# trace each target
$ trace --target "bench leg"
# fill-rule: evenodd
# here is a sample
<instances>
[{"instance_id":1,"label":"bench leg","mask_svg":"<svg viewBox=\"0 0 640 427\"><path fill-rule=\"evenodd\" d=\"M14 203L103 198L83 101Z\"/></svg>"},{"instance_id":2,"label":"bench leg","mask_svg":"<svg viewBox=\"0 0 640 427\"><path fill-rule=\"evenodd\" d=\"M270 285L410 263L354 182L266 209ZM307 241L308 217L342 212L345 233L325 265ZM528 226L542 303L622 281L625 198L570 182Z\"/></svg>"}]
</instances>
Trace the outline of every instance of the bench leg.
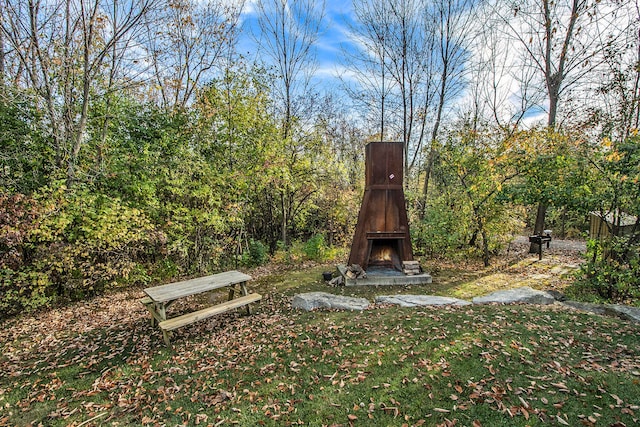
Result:
<instances>
[{"instance_id":1,"label":"bench leg","mask_svg":"<svg viewBox=\"0 0 640 427\"><path fill-rule=\"evenodd\" d=\"M246 286L246 282L241 282L240 285L243 297L248 295L248 292ZM252 305L248 304L246 306L247 311L247 315L251 315L251 306Z\"/></svg>"},{"instance_id":2,"label":"bench leg","mask_svg":"<svg viewBox=\"0 0 640 427\"><path fill-rule=\"evenodd\" d=\"M246 296L248 295L248 291L246 286L246 282L241 282L230 286L229 291L229 295L228 300L230 301L234 298L236 290L236 286L240 287L241 288L237 290L243 295L241 296ZM251 309L249 304L246 305L247 313L249 316L251 313Z\"/></svg>"},{"instance_id":3,"label":"bench leg","mask_svg":"<svg viewBox=\"0 0 640 427\"><path fill-rule=\"evenodd\" d=\"M163 339L167 347L170 347L171 345L170 341L171 333L172 332L168 331L163 330Z\"/></svg>"},{"instance_id":4,"label":"bench leg","mask_svg":"<svg viewBox=\"0 0 640 427\"><path fill-rule=\"evenodd\" d=\"M150 322L152 327L155 326L156 322L160 322L161 321L166 320L165 308L157 304L153 303L148 303L150 304L145 304L146 309L150 312L151 316Z\"/></svg>"},{"instance_id":5,"label":"bench leg","mask_svg":"<svg viewBox=\"0 0 640 427\"><path fill-rule=\"evenodd\" d=\"M159 323L167 319L166 315L166 311L167 307L170 303L156 303L149 306L149 311L151 311L152 317L151 321L153 326L155 322ZM163 338L167 346L170 346L170 332L162 330Z\"/></svg>"},{"instance_id":6,"label":"bench leg","mask_svg":"<svg viewBox=\"0 0 640 427\"><path fill-rule=\"evenodd\" d=\"M155 327L156 317L154 305L155 304L151 303L144 306L147 308L151 315L150 323L152 327Z\"/></svg>"}]
</instances>

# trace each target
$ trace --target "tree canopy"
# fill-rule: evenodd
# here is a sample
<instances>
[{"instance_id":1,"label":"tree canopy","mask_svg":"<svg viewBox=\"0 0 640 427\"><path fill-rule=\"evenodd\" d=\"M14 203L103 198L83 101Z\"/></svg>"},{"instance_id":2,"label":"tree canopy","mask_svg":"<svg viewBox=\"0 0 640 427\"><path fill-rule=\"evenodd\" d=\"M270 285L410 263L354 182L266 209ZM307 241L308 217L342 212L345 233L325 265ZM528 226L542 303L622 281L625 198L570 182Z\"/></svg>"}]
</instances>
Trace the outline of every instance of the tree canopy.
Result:
<instances>
[{"instance_id":1,"label":"tree canopy","mask_svg":"<svg viewBox=\"0 0 640 427\"><path fill-rule=\"evenodd\" d=\"M320 246L349 244L363 187L363 147L368 141L395 140L405 144L406 191L416 253L425 256L480 256L487 265L514 232L562 223L562 229L583 233L588 212L640 218L638 132L640 119L639 10L637 2L575 0L566 4L544 0L496 1L393 0L384 4L353 0L342 23L336 20L332 2L269 0L255 2L212 0L201 1L1 0L0 13L0 316L34 308L62 298L80 298L117 286L156 282L241 265L254 265L309 241L309 257L318 257ZM627 287L638 270L639 221L630 234L594 246L585 278L610 298L634 294L626 288L610 288L611 281ZM324 32L336 23L345 29L340 72L323 85L317 56ZM252 40L252 52L246 53L246 40Z\"/></svg>"}]
</instances>

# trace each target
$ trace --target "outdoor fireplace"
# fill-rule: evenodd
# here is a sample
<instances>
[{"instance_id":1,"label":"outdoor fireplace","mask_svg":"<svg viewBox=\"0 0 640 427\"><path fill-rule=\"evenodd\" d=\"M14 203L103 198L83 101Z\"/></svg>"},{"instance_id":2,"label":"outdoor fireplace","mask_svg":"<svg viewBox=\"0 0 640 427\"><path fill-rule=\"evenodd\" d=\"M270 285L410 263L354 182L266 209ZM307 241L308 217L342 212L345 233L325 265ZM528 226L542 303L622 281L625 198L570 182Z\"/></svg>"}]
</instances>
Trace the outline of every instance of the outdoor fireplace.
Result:
<instances>
[{"instance_id":1,"label":"outdoor fireplace","mask_svg":"<svg viewBox=\"0 0 640 427\"><path fill-rule=\"evenodd\" d=\"M348 261L349 265L360 265L365 271L383 269L403 272L403 262L412 261L413 256L403 189L403 144L399 142L372 142L365 146L365 189L362 203Z\"/></svg>"}]
</instances>

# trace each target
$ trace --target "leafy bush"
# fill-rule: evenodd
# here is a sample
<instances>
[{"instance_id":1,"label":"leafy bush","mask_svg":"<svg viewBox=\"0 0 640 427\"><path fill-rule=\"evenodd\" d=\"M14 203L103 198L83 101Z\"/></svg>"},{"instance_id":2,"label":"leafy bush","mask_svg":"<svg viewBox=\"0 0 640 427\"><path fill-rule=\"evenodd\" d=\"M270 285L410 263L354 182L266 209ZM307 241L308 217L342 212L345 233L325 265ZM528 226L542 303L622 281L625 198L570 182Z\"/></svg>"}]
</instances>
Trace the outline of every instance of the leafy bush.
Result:
<instances>
[{"instance_id":1,"label":"leafy bush","mask_svg":"<svg viewBox=\"0 0 640 427\"><path fill-rule=\"evenodd\" d=\"M61 188L44 190L35 198L18 195L0 197L0 276L2 291L0 298L0 316L37 308L50 303L60 297L74 299L96 294L116 285L150 281L144 263L153 262L162 251L165 241L164 235L157 231L142 211L125 206L119 199L93 193L83 188L71 190Z\"/></svg>"},{"instance_id":2,"label":"leafy bush","mask_svg":"<svg viewBox=\"0 0 640 427\"><path fill-rule=\"evenodd\" d=\"M51 292L52 284L47 274L42 272L28 270L22 271L3 268L0 271L0 318L10 315L16 314L24 310L31 311L50 304L55 299Z\"/></svg>"},{"instance_id":3,"label":"leafy bush","mask_svg":"<svg viewBox=\"0 0 640 427\"><path fill-rule=\"evenodd\" d=\"M53 168L54 158L54 153L45 136L48 125L43 122L41 114L36 107L37 103L28 92L8 85L3 85L0 102L0 191L30 194L48 181L55 172Z\"/></svg>"},{"instance_id":4,"label":"leafy bush","mask_svg":"<svg viewBox=\"0 0 640 427\"><path fill-rule=\"evenodd\" d=\"M483 251L486 243L482 241L483 236L487 238L486 247L489 255L494 255L500 252L513 238L514 234L518 233L524 228L524 223L521 219L523 215L522 209L505 202L496 204L491 207L491 212L486 213L480 208L475 215L471 204L460 194L445 194L435 198L431 202L424 219L419 220L414 213L411 225L411 229L415 255L441 256L454 257L484 257ZM484 235L479 229L476 221L478 215L482 215Z\"/></svg>"},{"instance_id":5,"label":"leafy bush","mask_svg":"<svg viewBox=\"0 0 640 427\"><path fill-rule=\"evenodd\" d=\"M51 281L47 274L34 270L31 265L35 257L34 248L30 241L30 237L36 228L38 221L42 215L42 210L37 200L20 194L10 195L1 194L0 200L0 316L17 313L23 309L36 309L49 303L53 298L50 291Z\"/></svg>"},{"instance_id":6,"label":"leafy bush","mask_svg":"<svg viewBox=\"0 0 640 427\"><path fill-rule=\"evenodd\" d=\"M294 263L297 263L302 261L304 257L304 246L298 241L294 241L289 244L291 245L286 245L281 241L277 241L277 248L272 257L272 261L277 264L290 265Z\"/></svg>"},{"instance_id":7,"label":"leafy bush","mask_svg":"<svg viewBox=\"0 0 640 427\"><path fill-rule=\"evenodd\" d=\"M37 220L42 214L38 201L34 199L21 194L8 195L0 194L0 268L17 269L29 262L30 254L27 245L28 237L37 226Z\"/></svg>"},{"instance_id":8,"label":"leafy bush","mask_svg":"<svg viewBox=\"0 0 640 427\"><path fill-rule=\"evenodd\" d=\"M306 260L310 260L318 262L325 262L336 257L341 251L328 245L323 234L317 234L306 241L293 241L289 246L285 246L282 242L278 242L278 248L271 260L276 263L289 265L302 262Z\"/></svg>"},{"instance_id":9,"label":"leafy bush","mask_svg":"<svg viewBox=\"0 0 640 427\"><path fill-rule=\"evenodd\" d=\"M489 237L489 249L491 253L495 255L505 248L513 240L515 236L521 234L526 224L522 218L526 215L526 211L524 207L515 205L506 202L496 206L494 211L495 215L491 219L486 225L487 233Z\"/></svg>"},{"instance_id":10,"label":"leafy bush","mask_svg":"<svg viewBox=\"0 0 640 427\"><path fill-rule=\"evenodd\" d=\"M328 248L325 242L324 234L316 234L305 243L304 248L304 254L308 259L316 261L321 262L325 260L325 256Z\"/></svg>"},{"instance_id":11,"label":"leafy bush","mask_svg":"<svg viewBox=\"0 0 640 427\"><path fill-rule=\"evenodd\" d=\"M416 255L451 255L457 252L467 244L471 231L471 215L460 201L456 201L445 195L437 198L432 202L425 217L422 221L415 221L411 224L411 228Z\"/></svg>"},{"instance_id":12,"label":"leafy bush","mask_svg":"<svg viewBox=\"0 0 640 427\"><path fill-rule=\"evenodd\" d=\"M269 261L268 249L265 244L258 240L251 239L248 244L248 249L243 255L243 264L250 267L260 266L265 264Z\"/></svg>"},{"instance_id":13,"label":"leafy bush","mask_svg":"<svg viewBox=\"0 0 640 427\"><path fill-rule=\"evenodd\" d=\"M593 299L594 293L597 300L604 300L610 302L631 302L640 300L640 245L634 242L630 236L616 237L605 241L589 240L586 254L587 262L581 265L577 279L573 286L572 293L578 294L587 299Z\"/></svg>"},{"instance_id":14,"label":"leafy bush","mask_svg":"<svg viewBox=\"0 0 640 427\"><path fill-rule=\"evenodd\" d=\"M34 233L33 238L39 249L42 268L56 285L58 295L74 298L97 293L120 283L129 283L130 274L134 272L140 279L140 270L136 268L139 262L150 260L160 251L165 241L163 234L155 230L152 224L143 212L138 209L127 207L119 199L91 192L85 189L80 188L69 191L60 189L44 195L43 200L50 204L47 213Z\"/></svg>"}]
</instances>

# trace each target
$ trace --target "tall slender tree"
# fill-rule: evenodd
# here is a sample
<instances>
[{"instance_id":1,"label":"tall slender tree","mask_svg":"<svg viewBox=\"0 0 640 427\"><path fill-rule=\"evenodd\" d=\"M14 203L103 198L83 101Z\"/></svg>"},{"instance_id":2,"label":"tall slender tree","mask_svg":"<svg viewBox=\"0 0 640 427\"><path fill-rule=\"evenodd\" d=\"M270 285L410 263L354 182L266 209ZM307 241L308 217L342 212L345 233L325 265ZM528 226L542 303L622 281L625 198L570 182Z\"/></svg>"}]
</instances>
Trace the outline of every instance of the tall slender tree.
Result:
<instances>
[{"instance_id":1,"label":"tall slender tree","mask_svg":"<svg viewBox=\"0 0 640 427\"><path fill-rule=\"evenodd\" d=\"M5 42L5 36L4 31L0 30L0 84L4 85L6 77L6 68L5 63L6 65ZM5 12L4 11L4 3L0 3L0 28L3 28L5 26L3 24L5 19L4 16Z\"/></svg>"},{"instance_id":2,"label":"tall slender tree","mask_svg":"<svg viewBox=\"0 0 640 427\"><path fill-rule=\"evenodd\" d=\"M410 179L414 167L418 162L426 134L425 130L428 122L428 111L431 107L434 91L433 69L435 65L433 54L435 45L435 33L425 20L424 3L420 0L400 0L385 2L362 0L354 3L356 22L351 25L351 33L359 49L356 54L347 56L346 64L356 78L355 84L347 87L351 96L363 106L378 116L380 138L393 137L403 142L405 150L405 173Z\"/></svg>"},{"instance_id":3,"label":"tall slender tree","mask_svg":"<svg viewBox=\"0 0 640 427\"><path fill-rule=\"evenodd\" d=\"M304 107L304 96L308 91L311 78L316 69L314 45L320 34L322 22L325 12L325 1L318 2L311 0L257 0L256 5L258 12L258 25L260 30L257 40L261 51L265 56L269 65L275 69L277 86L275 94L278 98L279 108L279 114L282 120L282 135L286 140L290 135L295 117L299 119Z\"/></svg>"},{"instance_id":4,"label":"tall slender tree","mask_svg":"<svg viewBox=\"0 0 640 427\"><path fill-rule=\"evenodd\" d=\"M358 109L366 113L362 115L371 117L371 121L376 122L376 135L381 142L394 132L389 129L392 121L386 119L387 106L391 92L393 91L396 83L388 71L388 64L389 58L387 45L390 30L387 20L389 19L388 2L378 2L366 0L360 0L354 3L355 22L349 23L350 34L355 48L343 49L344 64L349 71L342 76L343 88L353 101Z\"/></svg>"},{"instance_id":5,"label":"tall slender tree","mask_svg":"<svg viewBox=\"0 0 640 427\"><path fill-rule=\"evenodd\" d=\"M421 216L424 217L428 201L429 182L436 154L435 144L438 139L445 109L453 99L461 93L465 86L465 65L468 59L470 43L474 32L474 2L470 0L438 0L428 11L428 18L436 32L436 51L438 68L437 75L437 99L431 132L427 157L425 163L425 174L422 195L422 203Z\"/></svg>"}]
</instances>

